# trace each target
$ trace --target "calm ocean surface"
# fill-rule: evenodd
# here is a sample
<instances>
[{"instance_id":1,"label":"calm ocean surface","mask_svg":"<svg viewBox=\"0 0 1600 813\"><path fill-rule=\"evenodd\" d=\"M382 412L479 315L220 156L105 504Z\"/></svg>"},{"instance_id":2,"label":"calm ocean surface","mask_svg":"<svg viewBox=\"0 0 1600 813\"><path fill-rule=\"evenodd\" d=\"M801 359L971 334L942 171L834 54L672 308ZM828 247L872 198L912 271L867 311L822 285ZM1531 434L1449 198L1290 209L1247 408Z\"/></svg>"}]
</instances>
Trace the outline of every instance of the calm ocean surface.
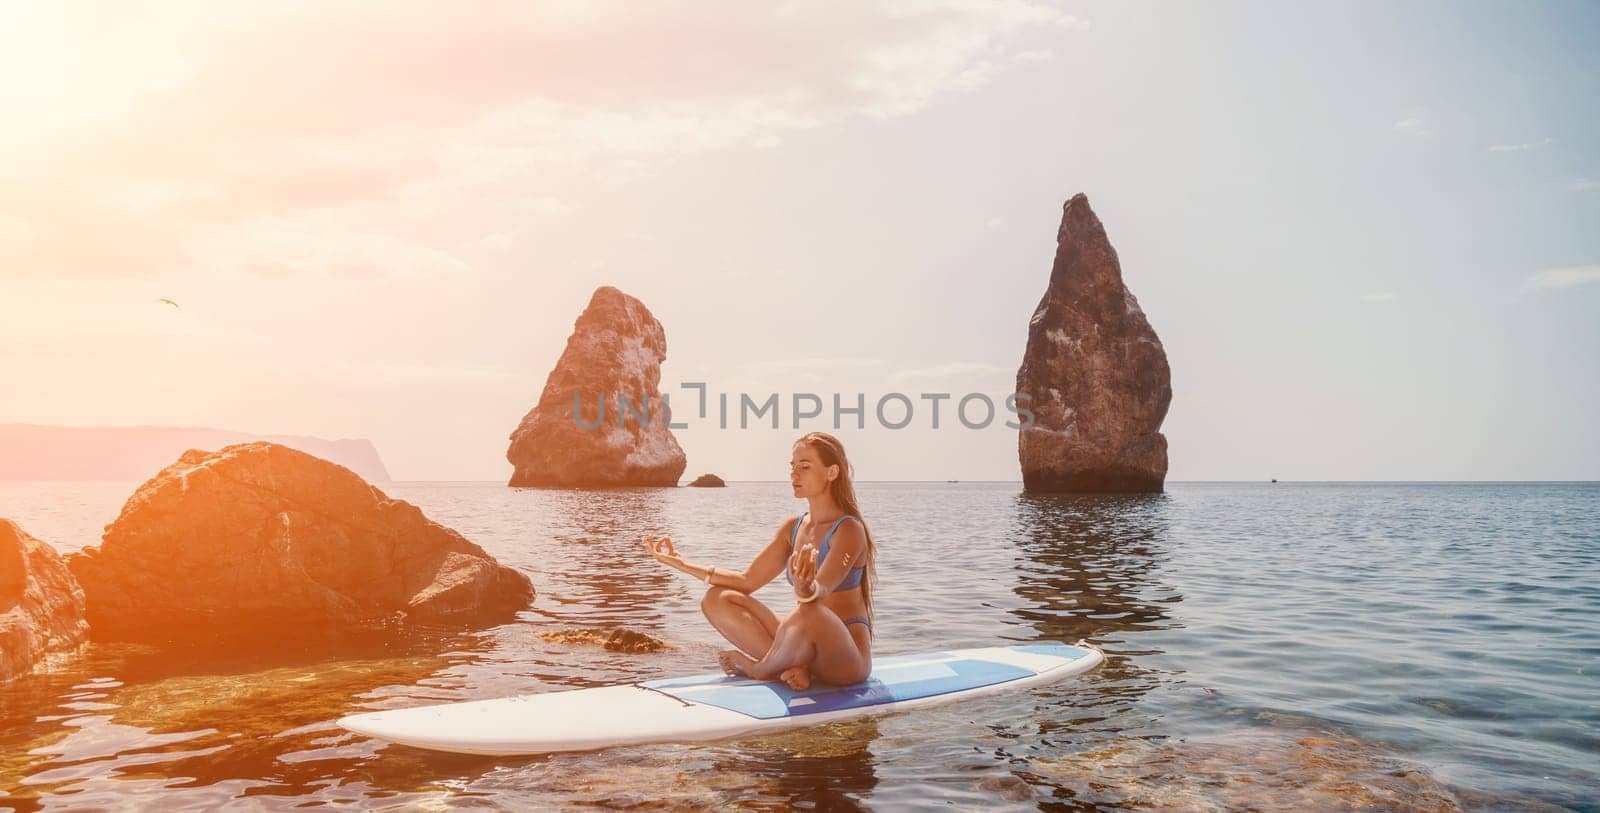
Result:
<instances>
[{"instance_id":1,"label":"calm ocean surface","mask_svg":"<svg viewBox=\"0 0 1600 813\"><path fill-rule=\"evenodd\" d=\"M1107 666L1080 680L938 708L745 740L532 757L477 757L426 752L349 735L332 722L347 712L539 692L710 671L722 642L698 613L702 584L652 562L637 541L645 534L670 535L691 561L743 567L786 517L802 509L784 482L733 483L726 489L579 491L512 490L494 483L394 483L383 487L532 576L539 597L517 622L488 630L356 635L314 644L265 641L204 651L98 644L52 670L0 686L0 810L388 808L694 808L735 804L757 809L1555 810L1600 811L1600 484L1171 483L1166 494L1141 497L1028 497L1011 483L860 483L857 494L880 547L876 654L1086 637L1108 651ZM94 543L137 484L0 484L0 514L65 552ZM639 656L544 640L539 631L621 627L667 640L676 650ZM783 613L793 605L782 579L757 594Z\"/></svg>"}]
</instances>

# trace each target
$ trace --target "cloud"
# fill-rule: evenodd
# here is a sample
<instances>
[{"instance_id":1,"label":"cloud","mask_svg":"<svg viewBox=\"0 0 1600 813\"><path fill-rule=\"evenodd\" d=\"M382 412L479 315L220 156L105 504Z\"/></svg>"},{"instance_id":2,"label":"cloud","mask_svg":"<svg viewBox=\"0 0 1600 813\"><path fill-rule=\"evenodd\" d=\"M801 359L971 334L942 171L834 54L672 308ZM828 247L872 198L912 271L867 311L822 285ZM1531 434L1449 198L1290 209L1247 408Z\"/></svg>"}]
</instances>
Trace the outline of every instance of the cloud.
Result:
<instances>
[{"instance_id":1,"label":"cloud","mask_svg":"<svg viewBox=\"0 0 1600 813\"><path fill-rule=\"evenodd\" d=\"M559 198L548 196L540 196L533 198L525 199L519 202L520 206L530 213L559 214L566 214L572 211L572 206Z\"/></svg>"},{"instance_id":2,"label":"cloud","mask_svg":"<svg viewBox=\"0 0 1600 813\"><path fill-rule=\"evenodd\" d=\"M1566 288L1592 283L1600 282L1600 266L1592 265L1586 266L1551 269L1539 272L1531 277L1531 281L1536 287L1553 289Z\"/></svg>"},{"instance_id":3,"label":"cloud","mask_svg":"<svg viewBox=\"0 0 1600 813\"><path fill-rule=\"evenodd\" d=\"M838 383L862 372L880 368L888 364L888 360L872 357L811 357L754 362L740 365L730 385L737 383L739 388L731 391L761 392L766 391L793 391L800 387L842 386Z\"/></svg>"},{"instance_id":4,"label":"cloud","mask_svg":"<svg viewBox=\"0 0 1600 813\"><path fill-rule=\"evenodd\" d=\"M224 344L258 348L268 346L268 337L208 308L205 301L195 302L186 295L131 280L108 283L73 279L51 280L21 280L8 284L8 297L0 297L0 344L28 346L30 353L83 354L84 340L128 342L155 338L202 340L214 347ZM179 309L160 301L161 297L176 299Z\"/></svg>"},{"instance_id":5,"label":"cloud","mask_svg":"<svg viewBox=\"0 0 1600 813\"><path fill-rule=\"evenodd\" d=\"M193 262L192 241L221 227L297 220L337 244L403 242L426 254L441 237L412 226L457 210L541 191L534 199L557 202L524 216L562 216L592 180L623 180L686 154L737 147L775 148L787 134L852 120L909 116L943 97L981 87L1026 53L1033 34L1083 29L1086 22L1039 0L958 0L709 5L678 0L601 4L562 2L413 3L400 13L387 3L286 1L202 6L41 4L7 20L15 47L0 55L0 104L28 115L11 117L0 133L0 224L28 240L0 242L0 265L28 274L109 277L150 274ZM484 233L511 232L511 223L480 223L443 244L458 245Z\"/></svg>"},{"instance_id":6,"label":"cloud","mask_svg":"<svg viewBox=\"0 0 1600 813\"><path fill-rule=\"evenodd\" d=\"M1568 186L1571 191L1583 192L1600 190L1600 179L1590 178L1578 178L1571 182Z\"/></svg>"},{"instance_id":7,"label":"cloud","mask_svg":"<svg viewBox=\"0 0 1600 813\"><path fill-rule=\"evenodd\" d=\"M350 230L301 218L255 220L247 224L222 226L196 235L189 248L198 263L209 269L277 279L299 276L329 277L350 280L375 280L387 277L419 278L458 274L468 269L465 263L451 254L387 234Z\"/></svg>"},{"instance_id":8,"label":"cloud","mask_svg":"<svg viewBox=\"0 0 1600 813\"><path fill-rule=\"evenodd\" d=\"M953 362L926 367L892 370L880 377L889 385L895 387L949 388L959 385L962 391L985 388L1005 390L1012 386L1016 373L1015 369L982 362ZM793 383L815 383L848 373L878 371L891 365L891 360L874 357L812 357L747 363L738 368L741 374L763 379L772 377Z\"/></svg>"},{"instance_id":9,"label":"cloud","mask_svg":"<svg viewBox=\"0 0 1600 813\"><path fill-rule=\"evenodd\" d=\"M517 383L529 381L528 371L511 370L492 366L432 365L409 362L369 361L345 362L323 358L302 369L305 373L316 376L330 382L370 381L383 382L386 386L394 384L484 381Z\"/></svg>"},{"instance_id":10,"label":"cloud","mask_svg":"<svg viewBox=\"0 0 1600 813\"><path fill-rule=\"evenodd\" d=\"M1433 131L1428 119L1428 110L1418 107L1410 110L1401 118L1394 122L1392 129L1397 132L1414 137L1423 138L1431 136Z\"/></svg>"},{"instance_id":11,"label":"cloud","mask_svg":"<svg viewBox=\"0 0 1600 813\"><path fill-rule=\"evenodd\" d=\"M832 371L869 369L887 365L888 361L880 358L868 357L815 357L755 362L743 365L742 369L751 373L780 373Z\"/></svg>"},{"instance_id":12,"label":"cloud","mask_svg":"<svg viewBox=\"0 0 1600 813\"><path fill-rule=\"evenodd\" d=\"M934 366L897 371L889 376L889 383L899 387L918 388L960 392L994 390L1006 390L1015 385L1016 367L1009 368L982 362L952 362Z\"/></svg>"},{"instance_id":13,"label":"cloud","mask_svg":"<svg viewBox=\"0 0 1600 813\"><path fill-rule=\"evenodd\" d=\"M1524 151L1542 147L1553 143L1553 138L1547 137L1539 141L1517 144L1500 144L1492 145L1486 149L1489 152L1511 152Z\"/></svg>"},{"instance_id":14,"label":"cloud","mask_svg":"<svg viewBox=\"0 0 1600 813\"><path fill-rule=\"evenodd\" d=\"M484 236L475 242L476 246L490 251L501 252L509 248L512 242L512 237L506 233L500 232L494 232Z\"/></svg>"},{"instance_id":15,"label":"cloud","mask_svg":"<svg viewBox=\"0 0 1600 813\"><path fill-rule=\"evenodd\" d=\"M1375 303L1395 301L1398 297L1394 292L1377 292L1361 295L1360 300L1364 302L1371 302Z\"/></svg>"}]
</instances>

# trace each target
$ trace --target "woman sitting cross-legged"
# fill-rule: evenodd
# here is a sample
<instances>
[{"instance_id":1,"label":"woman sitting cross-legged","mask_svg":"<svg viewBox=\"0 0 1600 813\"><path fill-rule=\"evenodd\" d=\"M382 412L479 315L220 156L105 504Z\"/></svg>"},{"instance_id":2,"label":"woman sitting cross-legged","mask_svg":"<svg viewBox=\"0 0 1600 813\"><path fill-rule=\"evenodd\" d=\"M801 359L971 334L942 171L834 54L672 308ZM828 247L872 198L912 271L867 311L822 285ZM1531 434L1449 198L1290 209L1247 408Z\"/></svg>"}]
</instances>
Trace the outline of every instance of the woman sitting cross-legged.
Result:
<instances>
[{"instance_id":1,"label":"woman sitting cross-legged","mask_svg":"<svg viewBox=\"0 0 1600 813\"><path fill-rule=\"evenodd\" d=\"M807 688L813 680L842 686L866 680L871 670L872 611L870 594L874 580L875 545L857 507L848 461L837 437L812 431L795 442L790 460L793 495L809 500L809 510L780 524L773 538L742 572L686 562L667 537L644 540L656 560L710 583L701 606L709 622L736 647L718 654L724 672L766 680L780 678L795 690ZM782 572L793 587L798 605L783 619L751 595Z\"/></svg>"}]
</instances>

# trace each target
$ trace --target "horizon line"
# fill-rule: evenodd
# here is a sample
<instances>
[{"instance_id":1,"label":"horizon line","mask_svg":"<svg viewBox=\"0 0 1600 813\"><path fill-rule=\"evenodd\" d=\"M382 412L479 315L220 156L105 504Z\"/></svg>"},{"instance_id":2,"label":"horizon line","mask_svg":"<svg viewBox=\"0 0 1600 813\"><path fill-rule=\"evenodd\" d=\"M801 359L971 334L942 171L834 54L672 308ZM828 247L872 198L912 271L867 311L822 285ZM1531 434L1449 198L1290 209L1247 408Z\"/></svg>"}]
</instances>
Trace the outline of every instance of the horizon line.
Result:
<instances>
[{"instance_id":1,"label":"horizon line","mask_svg":"<svg viewBox=\"0 0 1600 813\"><path fill-rule=\"evenodd\" d=\"M1574 480L1542 479L1483 479L1461 480L1405 479L1388 480L1376 479L1292 480L1189 479L1185 480L1168 480L1165 484L1261 484L1265 485L1308 484L1600 484L1600 479ZM145 482L153 478L135 479L83 479L44 480L0 478L0 484L85 484L98 483L111 484ZM956 479L898 480L858 480L852 482L860 484L926 483L930 484L973 483L1022 485L1022 480ZM461 483L509 485L499 479L389 479L365 481L371 483L404 484L427 483ZM682 488L692 487L686 484L669 486L642 486L564 487L518 486L515 488L543 488L553 490L600 490L614 488ZM788 480L753 480L724 478L724 483L748 483L753 484L784 483ZM1045 493L1103 493L1099 492L1040 492ZM1161 493L1157 492L1129 492L1134 493Z\"/></svg>"}]
</instances>

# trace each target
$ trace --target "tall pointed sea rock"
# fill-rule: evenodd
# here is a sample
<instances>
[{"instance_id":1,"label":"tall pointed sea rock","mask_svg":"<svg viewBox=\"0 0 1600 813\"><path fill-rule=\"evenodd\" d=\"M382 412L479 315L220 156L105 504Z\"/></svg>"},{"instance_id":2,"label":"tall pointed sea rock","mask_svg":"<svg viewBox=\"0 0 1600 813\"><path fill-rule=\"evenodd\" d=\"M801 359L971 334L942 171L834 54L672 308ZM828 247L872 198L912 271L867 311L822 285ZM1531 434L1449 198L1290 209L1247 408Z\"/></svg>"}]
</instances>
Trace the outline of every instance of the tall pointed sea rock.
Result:
<instances>
[{"instance_id":1,"label":"tall pointed sea rock","mask_svg":"<svg viewBox=\"0 0 1600 813\"><path fill-rule=\"evenodd\" d=\"M1019 431L1018 448L1025 492L1160 492L1168 467L1166 438L1159 431L1171 401L1171 377L1164 349L1133 294L1124 284L1117 254L1084 194L1079 193L1066 202L1057 236L1058 244L1047 289L1030 321L1027 345L1017 377L1017 391L1032 397L1020 403L1034 412L1034 424Z\"/></svg>"},{"instance_id":2,"label":"tall pointed sea rock","mask_svg":"<svg viewBox=\"0 0 1600 813\"><path fill-rule=\"evenodd\" d=\"M598 288L576 323L563 353L548 378L538 402L513 431L506 458L516 467L508 485L576 488L630 486L675 486L686 467L685 455L668 427L660 391L660 365L667 353L663 326L640 301L609 285ZM575 396L580 407L574 417ZM637 417L647 410L646 421ZM624 408L619 396L631 406Z\"/></svg>"}]
</instances>

